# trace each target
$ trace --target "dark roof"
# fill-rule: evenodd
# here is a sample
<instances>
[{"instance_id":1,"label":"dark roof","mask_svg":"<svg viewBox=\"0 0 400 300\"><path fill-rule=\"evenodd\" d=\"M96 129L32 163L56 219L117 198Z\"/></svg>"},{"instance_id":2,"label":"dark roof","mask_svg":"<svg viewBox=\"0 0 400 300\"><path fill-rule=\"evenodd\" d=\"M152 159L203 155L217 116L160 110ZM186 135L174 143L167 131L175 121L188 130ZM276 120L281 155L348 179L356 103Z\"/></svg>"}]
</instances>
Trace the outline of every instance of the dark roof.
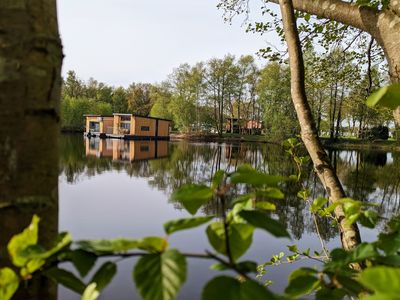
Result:
<instances>
[{"instance_id":1,"label":"dark roof","mask_svg":"<svg viewBox=\"0 0 400 300\"><path fill-rule=\"evenodd\" d=\"M113 115L106 115L92 114L85 114L82 116L87 117L113 117Z\"/></svg>"},{"instance_id":2,"label":"dark roof","mask_svg":"<svg viewBox=\"0 0 400 300\"><path fill-rule=\"evenodd\" d=\"M172 122L172 120L161 118L153 117L149 116L145 116L136 114L120 113L113 113L113 115L124 115L128 116L129 115L134 117L138 117L151 119L162 120L170 122Z\"/></svg>"},{"instance_id":3,"label":"dark roof","mask_svg":"<svg viewBox=\"0 0 400 300\"><path fill-rule=\"evenodd\" d=\"M161 120L165 121L172 122L172 120L161 118L146 116L139 115L135 114L121 113L113 113L113 115L108 115L90 114L85 114L82 116L87 117L112 117L116 115L130 116L137 117L152 119Z\"/></svg>"}]
</instances>

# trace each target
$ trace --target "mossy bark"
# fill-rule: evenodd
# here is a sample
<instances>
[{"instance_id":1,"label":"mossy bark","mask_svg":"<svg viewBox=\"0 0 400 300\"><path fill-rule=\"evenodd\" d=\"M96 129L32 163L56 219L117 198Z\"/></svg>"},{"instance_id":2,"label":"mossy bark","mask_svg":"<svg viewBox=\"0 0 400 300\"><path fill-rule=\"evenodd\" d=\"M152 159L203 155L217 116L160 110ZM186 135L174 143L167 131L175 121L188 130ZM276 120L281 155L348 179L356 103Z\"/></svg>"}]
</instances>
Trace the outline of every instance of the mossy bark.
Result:
<instances>
[{"instance_id":1,"label":"mossy bark","mask_svg":"<svg viewBox=\"0 0 400 300\"><path fill-rule=\"evenodd\" d=\"M0 216L0 246L1 255L0 266L6 264L6 246L9 239L28 225L34 212L41 217L40 232L41 245L49 245L58 232L58 179L59 111L61 80L62 48L58 30L56 7L56 0L0 0ZM56 286L48 287L44 278L33 281L30 290L23 289L17 294L15 299L52 299L56 297Z\"/></svg>"}]
</instances>

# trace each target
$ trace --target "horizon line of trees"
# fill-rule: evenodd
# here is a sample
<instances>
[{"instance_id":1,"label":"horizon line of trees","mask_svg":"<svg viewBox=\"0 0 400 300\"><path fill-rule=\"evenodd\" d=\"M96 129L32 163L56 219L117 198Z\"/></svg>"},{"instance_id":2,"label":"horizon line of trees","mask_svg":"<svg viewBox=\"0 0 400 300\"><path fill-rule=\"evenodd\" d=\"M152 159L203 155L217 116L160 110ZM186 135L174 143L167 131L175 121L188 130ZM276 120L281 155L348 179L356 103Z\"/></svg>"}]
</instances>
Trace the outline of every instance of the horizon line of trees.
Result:
<instances>
[{"instance_id":1,"label":"horizon line of trees","mask_svg":"<svg viewBox=\"0 0 400 300\"><path fill-rule=\"evenodd\" d=\"M263 133L270 139L281 140L299 133L295 111L290 97L290 73L286 62L269 61L264 66L258 66L253 56L245 55L238 58L229 54L222 58L213 58L207 61L194 64L183 64L173 70L166 80L159 83L133 83L126 88L110 86L91 78L87 81L80 80L74 71L68 71L66 78L63 82L61 106L62 126L64 130L82 130L84 126L83 114L110 114L120 112L171 119L175 130L186 133L196 132L224 134L227 121L238 124L237 133L247 133L254 134L253 130L246 130L246 122L251 121L263 125ZM362 133L372 127L381 126L393 127L393 117L390 111L386 109L369 108L363 103L369 91L376 89L387 82L386 66L381 62L369 67L369 72L357 57L338 47L322 55L311 49L305 50L306 82L307 92L319 135L336 139L344 136L363 137Z\"/></svg>"}]
</instances>

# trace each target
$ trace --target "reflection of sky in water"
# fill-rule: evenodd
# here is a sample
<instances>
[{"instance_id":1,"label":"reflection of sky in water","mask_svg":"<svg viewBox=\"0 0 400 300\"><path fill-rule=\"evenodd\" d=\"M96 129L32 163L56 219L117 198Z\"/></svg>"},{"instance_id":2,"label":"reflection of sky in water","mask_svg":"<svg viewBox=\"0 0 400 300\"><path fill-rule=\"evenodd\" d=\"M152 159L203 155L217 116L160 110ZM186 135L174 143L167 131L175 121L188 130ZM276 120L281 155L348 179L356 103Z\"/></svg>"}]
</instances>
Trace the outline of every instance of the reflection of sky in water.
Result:
<instances>
[{"instance_id":1,"label":"reflection of sky in water","mask_svg":"<svg viewBox=\"0 0 400 300\"><path fill-rule=\"evenodd\" d=\"M151 235L164 235L162 224L170 219L181 218L190 216L183 210L176 209L173 204L168 202L168 197L165 192L158 189L153 185L149 185L149 181L155 180L151 176L146 178L137 175L130 177L126 171L117 171L111 169L89 176L82 176L72 184L67 182L64 175L60 175L60 210L59 223L60 231L67 230L71 232L75 240L80 239L112 238L119 237L141 237ZM320 242L310 228L305 228L299 241L290 241L286 239L277 239L262 231L256 230L252 247L242 259L251 259L261 263L265 262L273 255L283 251L287 253L286 246L295 243L299 245L299 249L308 249L320 251ZM207 269L215 262L195 259L189 260L188 279L179 295L179 299L200 299L201 290L208 279L222 273ZM103 292L102 299L139 299L134 288L132 278L132 269L135 259L129 259L118 263L119 270L111 285ZM169 240L171 247L175 247L184 252L201 252L205 249L211 249L204 232L206 226L196 229L175 233ZM285 264L275 267L271 267L265 278L274 281L273 290L281 291L286 285L287 276L292 268L307 264L312 266L315 262L309 261L303 261L293 264ZM77 295L60 287L59 299L80 299ZM363 229L361 234L364 240L373 240L376 234L374 231ZM245 153L246 158L258 161L263 159L261 153ZM350 150L339 154L340 159L353 163ZM204 176L204 169L199 167L192 172L197 177ZM337 238L329 240L328 246L332 247L339 246ZM198 160L201 164L208 164L208 170L214 162ZM289 210L295 210L290 205L285 207L286 213L290 216ZM303 218L309 218L309 214L305 214ZM197 144L198 147L204 147L204 144ZM389 158L387 162L394 160ZM305 226L304 223L297 226Z\"/></svg>"},{"instance_id":2,"label":"reflection of sky in water","mask_svg":"<svg viewBox=\"0 0 400 300\"><path fill-rule=\"evenodd\" d=\"M162 225L165 221L176 218L189 217L188 213L182 210L177 210L168 202L164 193L148 186L146 179L130 178L125 174L112 171L104 173L93 178L81 181L75 185L66 184L64 180L60 182L60 231L67 230L71 232L74 239L129 237L140 237L150 235L163 235ZM199 299L202 287L209 278L219 273L208 269L213 262L191 259L189 265L189 277L178 299ZM267 260L273 255L285 249L291 242L286 239L277 239L261 231L257 231L254 237L254 243L244 258L249 259L255 259L261 263ZM113 284L104 292L103 299L131 299L134 292L131 272L134 260L130 259L118 264L119 269L117 277L113 279ZM205 226L201 228L175 233L169 240L171 247L175 247L184 252L201 252L205 249L211 249L204 233ZM272 268L274 269L268 275L268 279L272 279L275 283L274 287L280 290L284 286L288 270L292 268L291 264ZM319 241L307 235L302 238L300 244L313 249L319 249ZM61 288L60 299L79 299L75 295Z\"/></svg>"}]
</instances>

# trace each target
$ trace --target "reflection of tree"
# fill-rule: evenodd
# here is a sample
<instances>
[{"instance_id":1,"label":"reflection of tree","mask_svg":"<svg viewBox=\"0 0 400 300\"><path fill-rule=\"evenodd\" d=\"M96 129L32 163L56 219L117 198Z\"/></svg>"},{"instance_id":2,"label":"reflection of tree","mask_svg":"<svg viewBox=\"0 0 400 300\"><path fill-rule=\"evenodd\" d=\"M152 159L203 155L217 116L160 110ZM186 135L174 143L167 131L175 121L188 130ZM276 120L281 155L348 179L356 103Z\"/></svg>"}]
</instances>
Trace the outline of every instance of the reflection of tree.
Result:
<instances>
[{"instance_id":1,"label":"reflection of tree","mask_svg":"<svg viewBox=\"0 0 400 300\"><path fill-rule=\"evenodd\" d=\"M201 183L208 184L217 170L234 171L239 165L247 163L259 170L267 173L286 176L296 173L295 165L280 146L267 144L242 144L189 143L185 142L169 143L169 157L153 160L144 160L129 162L113 161L109 158L86 157L82 136L62 136L62 151L60 161L61 173L69 183L73 183L84 177L88 177L108 171L126 172L130 177L141 177L148 178L149 185L162 191L167 195L180 186L191 183ZM386 162L386 153L363 153L355 151L336 151L331 153L332 160L346 189L348 196L359 200L370 201L380 204L381 214L385 216L399 209L399 198L400 174L399 169L400 159L398 155L393 154L393 162ZM307 204L297 197L297 193L300 189L300 185L293 182L287 182L281 186L285 194L285 199L275 201L277 209L274 213L279 220L284 223L291 230L294 237L300 239L304 232L311 233L316 231ZM303 171L302 182L311 192L311 197L326 196L323 188L317 179L310 164ZM337 231L326 218L320 218L319 223L322 239L328 240L336 235ZM203 209L203 213L208 214L221 215L221 208L218 201L212 200ZM249 187L242 186L231 192L233 197L250 191ZM172 203L176 208L180 209L179 203Z\"/></svg>"}]
</instances>

